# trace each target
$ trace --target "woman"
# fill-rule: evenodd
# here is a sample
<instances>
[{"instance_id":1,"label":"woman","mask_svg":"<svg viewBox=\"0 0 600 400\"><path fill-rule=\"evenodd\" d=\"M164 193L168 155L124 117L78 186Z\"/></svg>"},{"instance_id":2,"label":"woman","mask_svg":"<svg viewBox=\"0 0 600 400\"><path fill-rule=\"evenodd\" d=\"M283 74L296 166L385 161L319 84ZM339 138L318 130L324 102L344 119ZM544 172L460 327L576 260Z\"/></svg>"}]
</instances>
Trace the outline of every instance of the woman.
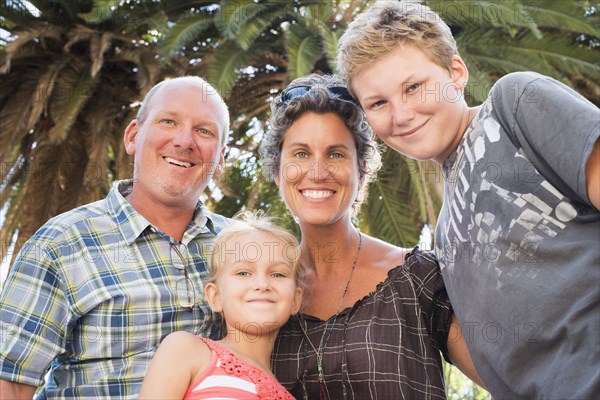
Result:
<instances>
[{"instance_id":1,"label":"woman","mask_svg":"<svg viewBox=\"0 0 600 400\"><path fill-rule=\"evenodd\" d=\"M439 349L473 379L479 381L452 313L437 263L432 254L416 250L409 252L361 233L352 223L351 218L358 210L368 185L381 165L380 156L361 108L349 94L343 82L337 77L312 75L294 80L272 103L271 127L261 146L266 176L275 180L287 205L298 221L301 229L301 260L308 274L301 314L291 319L281 330L272 356L273 370L278 379L297 399L345 399L446 398Z\"/></svg>"}]
</instances>

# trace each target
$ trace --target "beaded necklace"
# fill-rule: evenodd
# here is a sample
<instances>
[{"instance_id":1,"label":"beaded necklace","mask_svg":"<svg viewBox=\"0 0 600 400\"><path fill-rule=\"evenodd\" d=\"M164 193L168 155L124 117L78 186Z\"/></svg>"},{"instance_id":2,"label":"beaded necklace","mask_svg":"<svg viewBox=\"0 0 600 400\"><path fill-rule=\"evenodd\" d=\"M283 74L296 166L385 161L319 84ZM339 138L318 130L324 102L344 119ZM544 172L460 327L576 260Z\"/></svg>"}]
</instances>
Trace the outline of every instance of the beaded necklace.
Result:
<instances>
[{"instance_id":1,"label":"beaded necklace","mask_svg":"<svg viewBox=\"0 0 600 400\"><path fill-rule=\"evenodd\" d=\"M319 384L320 400L325 400L325 382L323 364L323 356L332 332L333 328L342 309L341 309L351 281L358 260L362 242L362 235L360 231L358 231L359 241L357 249L350 274L332 322L331 325L327 322L317 349L310 339L307 332L307 324L301 314L299 314L301 329L305 337L315 353L317 358L318 380Z\"/></svg>"}]
</instances>

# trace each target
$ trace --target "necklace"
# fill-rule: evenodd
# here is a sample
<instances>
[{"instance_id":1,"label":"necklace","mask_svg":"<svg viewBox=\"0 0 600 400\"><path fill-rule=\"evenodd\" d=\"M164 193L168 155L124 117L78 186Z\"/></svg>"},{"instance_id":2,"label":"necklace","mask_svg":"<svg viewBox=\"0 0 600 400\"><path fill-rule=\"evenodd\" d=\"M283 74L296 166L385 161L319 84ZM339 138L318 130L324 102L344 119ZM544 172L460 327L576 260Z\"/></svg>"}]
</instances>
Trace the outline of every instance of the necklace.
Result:
<instances>
[{"instance_id":1,"label":"necklace","mask_svg":"<svg viewBox=\"0 0 600 400\"><path fill-rule=\"evenodd\" d=\"M357 249L349 277L346 284L335 314L332 323L327 322L317 349L310 339L307 332L307 324L300 313L299 316L301 329L305 337L315 353L317 358L318 381L320 386L320 399L325 400L325 384L323 364L323 358L325 349L327 345L336 322L339 315L346 295L358 260L362 242L362 235L360 231L358 231L359 241Z\"/></svg>"}]
</instances>

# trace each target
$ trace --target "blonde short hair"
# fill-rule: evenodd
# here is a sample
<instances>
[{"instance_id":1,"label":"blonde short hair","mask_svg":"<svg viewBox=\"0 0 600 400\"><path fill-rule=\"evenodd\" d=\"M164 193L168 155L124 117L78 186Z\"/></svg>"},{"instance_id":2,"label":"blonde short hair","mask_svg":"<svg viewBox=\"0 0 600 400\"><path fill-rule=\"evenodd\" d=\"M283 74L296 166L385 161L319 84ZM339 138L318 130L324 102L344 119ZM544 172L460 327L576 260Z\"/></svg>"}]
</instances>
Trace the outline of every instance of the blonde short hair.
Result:
<instances>
[{"instance_id":1,"label":"blonde short hair","mask_svg":"<svg viewBox=\"0 0 600 400\"><path fill-rule=\"evenodd\" d=\"M213 250L210 254L208 260L208 272L207 283L216 283L220 275L223 265L223 252L227 250L226 243L235 239L242 235L251 235L259 232L266 233L275 237L284 242L285 260L289 262L297 286L302 288L304 282L305 270L299 261L300 250L298 241L294 235L288 231L275 224L271 218L267 217L260 211L245 211L239 213L234 216L234 221L225 227L220 231L214 244Z\"/></svg>"},{"instance_id":2,"label":"blonde short hair","mask_svg":"<svg viewBox=\"0 0 600 400\"><path fill-rule=\"evenodd\" d=\"M449 26L443 21L439 15L426 6L412 1L379 1L354 19L340 39L338 46L338 56L337 63L339 72L351 90L351 78L362 69L401 46L410 45L422 51L434 62L450 72L454 55L458 55L457 47Z\"/></svg>"}]
</instances>

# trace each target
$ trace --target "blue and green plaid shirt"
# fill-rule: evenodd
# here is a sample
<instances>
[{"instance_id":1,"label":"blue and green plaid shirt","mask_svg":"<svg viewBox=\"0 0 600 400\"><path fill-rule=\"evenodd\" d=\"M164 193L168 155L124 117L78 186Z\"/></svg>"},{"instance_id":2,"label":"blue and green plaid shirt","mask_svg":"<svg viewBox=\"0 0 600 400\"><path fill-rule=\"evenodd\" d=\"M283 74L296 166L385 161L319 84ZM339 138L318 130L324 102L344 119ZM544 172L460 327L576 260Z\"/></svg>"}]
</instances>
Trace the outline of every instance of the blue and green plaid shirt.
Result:
<instances>
[{"instance_id":1,"label":"blue and green plaid shirt","mask_svg":"<svg viewBox=\"0 0 600 400\"><path fill-rule=\"evenodd\" d=\"M229 222L226 218L210 213L198 202L193 218L180 243L154 227L123 198L133 189L131 180L115 183L106 199L75 209L50 220L24 245L10 273L0 298L0 379L37 386L44 384L40 397L55 398L136 398L151 358L162 339L173 331L183 330L214 337L208 306L202 297L206 268L205 253L220 229ZM175 267L171 261L172 243L183 248L188 274L197 294L193 308L181 306L176 297L176 287L184 276L184 271Z\"/></svg>"}]
</instances>

